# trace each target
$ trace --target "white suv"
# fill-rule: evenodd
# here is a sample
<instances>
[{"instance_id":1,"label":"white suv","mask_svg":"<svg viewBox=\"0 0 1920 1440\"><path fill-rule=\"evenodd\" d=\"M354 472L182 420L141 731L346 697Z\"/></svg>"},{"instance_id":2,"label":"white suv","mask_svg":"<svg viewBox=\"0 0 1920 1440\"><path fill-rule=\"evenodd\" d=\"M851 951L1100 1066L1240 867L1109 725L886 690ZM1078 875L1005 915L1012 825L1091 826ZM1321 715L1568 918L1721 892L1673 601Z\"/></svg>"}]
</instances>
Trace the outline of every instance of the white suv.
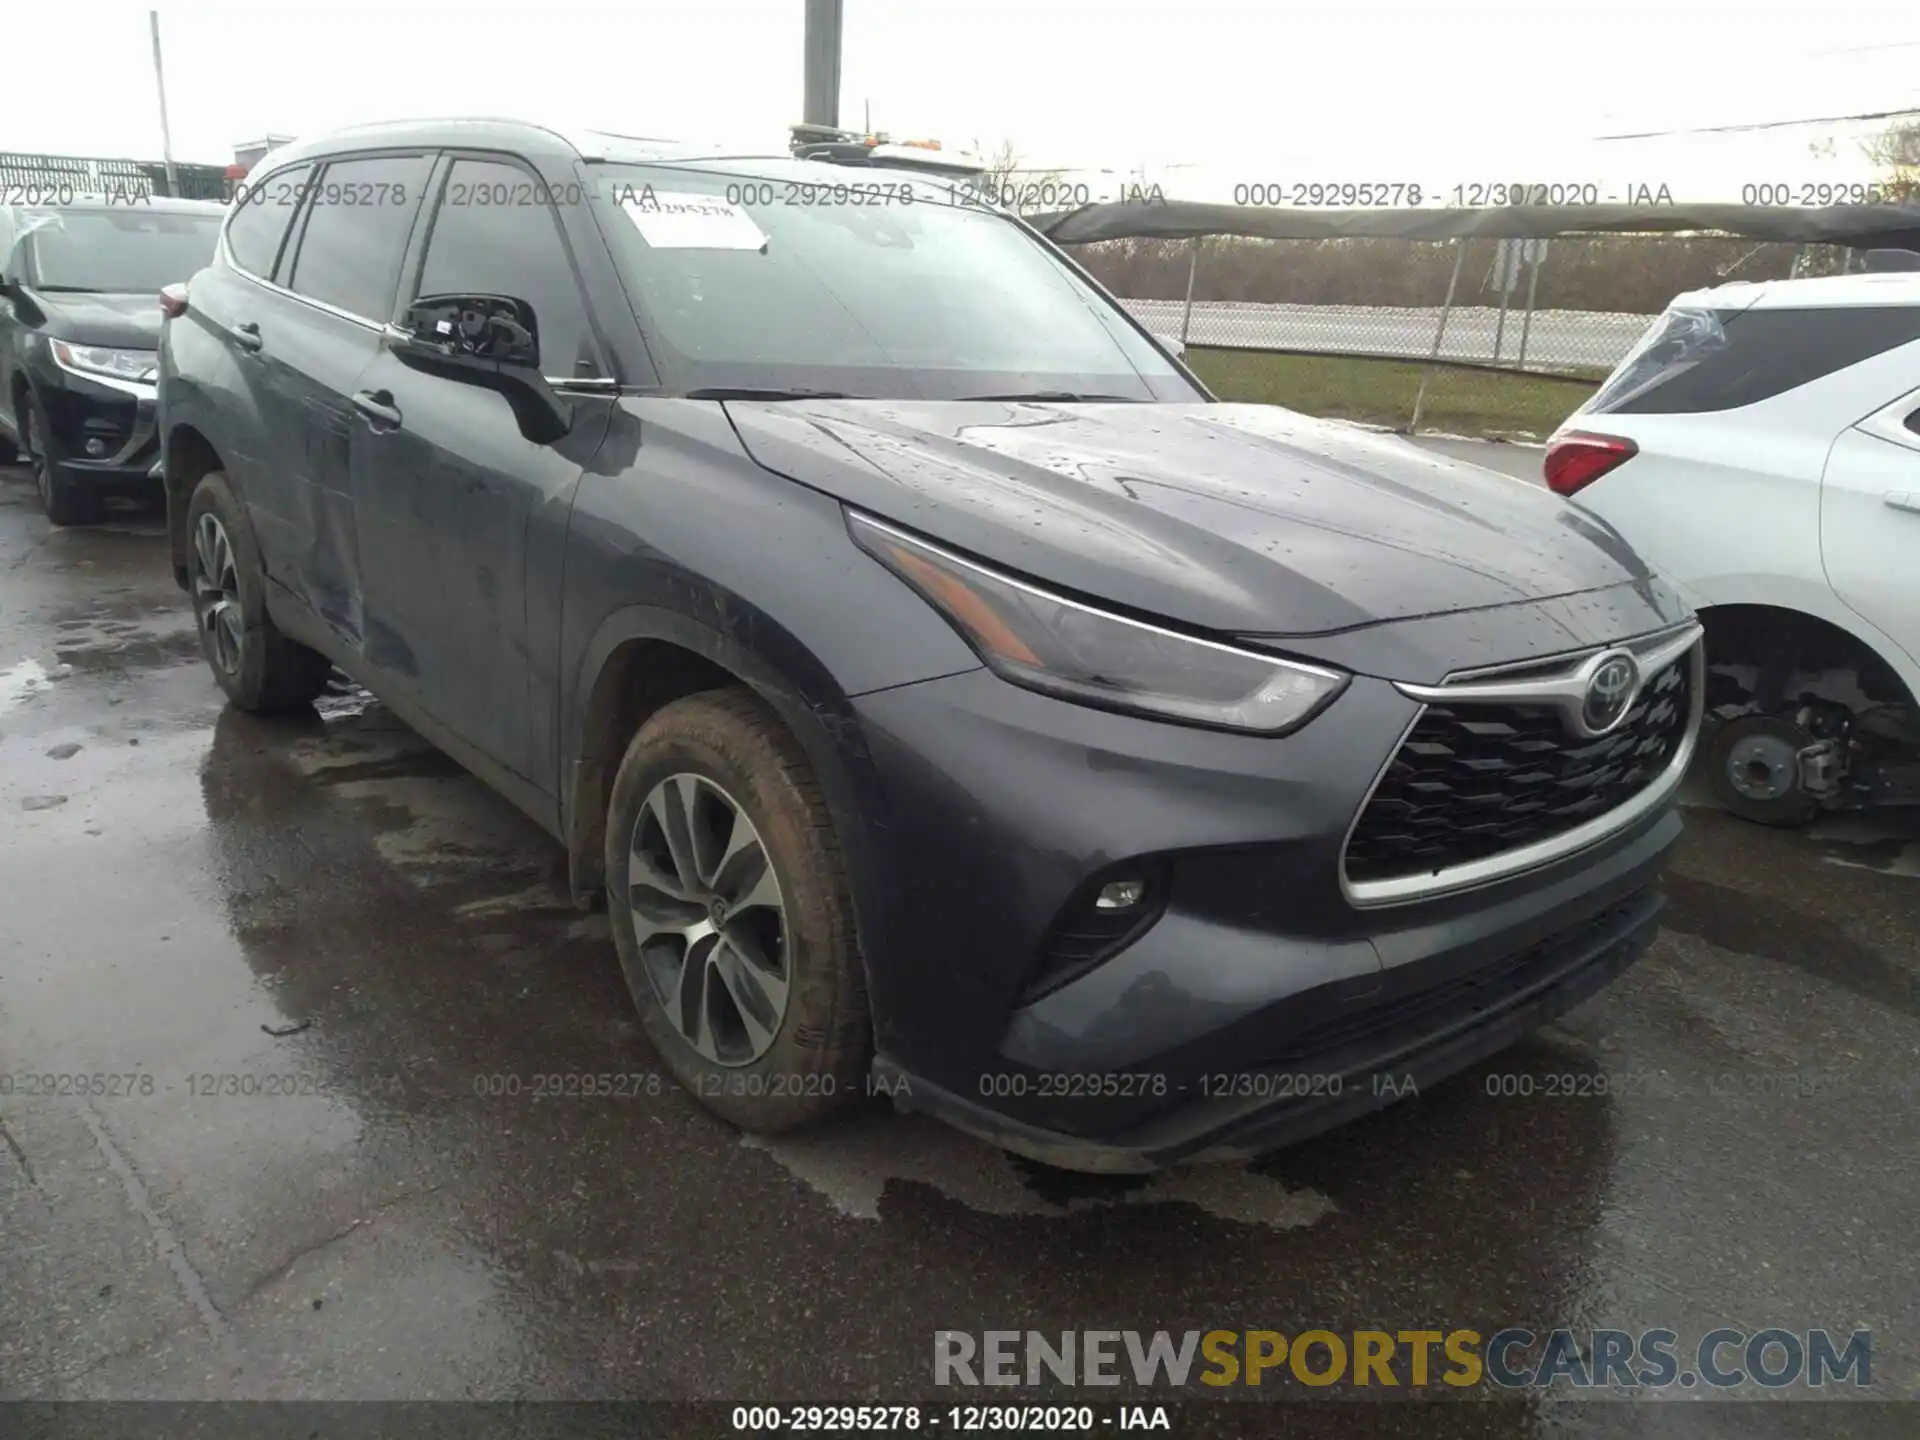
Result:
<instances>
[{"instance_id":1,"label":"white suv","mask_svg":"<svg viewBox=\"0 0 1920 1440\"><path fill-rule=\"evenodd\" d=\"M1711 773L1717 794L1733 811L1769 824L1800 824L1824 807L1920 802L1920 474L1920 274L1903 273L1728 285L1679 296L1602 386L1552 437L1544 461L1548 486L1610 522L1655 568L1681 587L1707 624Z\"/></svg>"}]
</instances>

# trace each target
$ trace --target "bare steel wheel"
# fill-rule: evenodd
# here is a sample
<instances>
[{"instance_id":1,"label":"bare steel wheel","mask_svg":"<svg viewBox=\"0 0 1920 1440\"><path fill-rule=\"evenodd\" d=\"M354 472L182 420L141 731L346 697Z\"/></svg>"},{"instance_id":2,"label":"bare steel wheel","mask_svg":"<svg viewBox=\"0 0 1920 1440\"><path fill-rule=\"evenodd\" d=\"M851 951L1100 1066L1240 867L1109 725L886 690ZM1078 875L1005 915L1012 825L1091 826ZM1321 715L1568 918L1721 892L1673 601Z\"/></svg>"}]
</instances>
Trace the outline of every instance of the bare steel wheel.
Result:
<instances>
[{"instance_id":1,"label":"bare steel wheel","mask_svg":"<svg viewBox=\"0 0 1920 1440\"><path fill-rule=\"evenodd\" d=\"M244 611L231 542L217 515L210 511L201 513L193 531L192 595L209 662L224 675L237 675L241 669L244 629Z\"/></svg>"},{"instance_id":2,"label":"bare steel wheel","mask_svg":"<svg viewBox=\"0 0 1920 1440\"><path fill-rule=\"evenodd\" d=\"M609 916L624 976L650 1040L667 1069L705 1106L743 1129L772 1133L816 1123L861 1098L873 1046L850 883L836 828L804 750L765 702L746 689L716 689L672 701L650 716L629 742L609 794L604 854Z\"/></svg>"},{"instance_id":3,"label":"bare steel wheel","mask_svg":"<svg viewBox=\"0 0 1920 1440\"><path fill-rule=\"evenodd\" d=\"M734 798L710 778L678 772L652 787L631 830L629 885L636 943L654 992L668 1020L695 1051L708 1060L730 1067L753 1063L768 1051L786 1018L790 979L786 957L785 912L778 879L757 829Z\"/></svg>"}]
</instances>

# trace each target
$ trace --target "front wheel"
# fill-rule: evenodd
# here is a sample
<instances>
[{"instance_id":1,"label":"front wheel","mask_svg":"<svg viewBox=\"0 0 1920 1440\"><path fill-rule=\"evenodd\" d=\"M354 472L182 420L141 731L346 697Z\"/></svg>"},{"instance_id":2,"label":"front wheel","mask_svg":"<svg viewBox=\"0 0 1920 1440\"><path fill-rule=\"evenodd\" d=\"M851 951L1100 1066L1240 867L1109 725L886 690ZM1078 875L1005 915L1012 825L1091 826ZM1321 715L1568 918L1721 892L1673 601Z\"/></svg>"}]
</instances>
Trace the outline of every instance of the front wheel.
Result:
<instances>
[{"instance_id":1,"label":"front wheel","mask_svg":"<svg viewBox=\"0 0 1920 1440\"><path fill-rule=\"evenodd\" d=\"M189 574L194 611L205 656L217 682L235 705L244 710L263 712L300 708L322 692L331 672L331 663L318 653L283 636L266 610L263 568L244 508L221 471L203 475L192 494L187 517L190 540Z\"/></svg>"},{"instance_id":2,"label":"front wheel","mask_svg":"<svg viewBox=\"0 0 1920 1440\"><path fill-rule=\"evenodd\" d=\"M75 482L64 473L65 454L54 433L43 404L37 395L29 394L26 401L26 451L44 511L53 524L64 526L92 523L99 517L99 497L92 489Z\"/></svg>"},{"instance_id":3,"label":"front wheel","mask_svg":"<svg viewBox=\"0 0 1920 1440\"><path fill-rule=\"evenodd\" d=\"M871 1048L870 1020L847 875L833 823L804 752L775 716L750 691L727 689L693 695L661 708L635 734L613 784L605 835L609 911L625 979L662 1063L707 1107L744 1130L777 1133L818 1122L842 1110L861 1093Z\"/></svg>"}]
</instances>

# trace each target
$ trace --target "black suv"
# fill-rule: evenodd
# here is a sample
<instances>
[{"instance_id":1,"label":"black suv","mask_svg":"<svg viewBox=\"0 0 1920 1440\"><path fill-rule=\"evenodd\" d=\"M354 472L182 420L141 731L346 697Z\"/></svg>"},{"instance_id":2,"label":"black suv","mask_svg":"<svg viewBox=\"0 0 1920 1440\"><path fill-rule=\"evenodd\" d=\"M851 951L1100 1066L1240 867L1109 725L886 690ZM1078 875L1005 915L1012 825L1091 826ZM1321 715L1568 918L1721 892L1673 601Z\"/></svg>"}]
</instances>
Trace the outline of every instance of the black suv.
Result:
<instances>
[{"instance_id":1,"label":"black suv","mask_svg":"<svg viewBox=\"0 0 1920 1440\"><path fill-rule=\"evenodd\" d=\"M155 431L156 351L162 319L158 292L202 269L213 252L226 207L219 204L136 195L88 198L60 192L28 204L0 205L0 455L3 462L22 452L32 466L45 512L59 524L94 519L103 493L148 489L160 448Z\"/></svg>"},{"instance_id":2,"label":"black suv","mask_svg":"<svg viewBox=\"0 0 1920 1440\"><path fill-rule=\"evenodd\" d=\"M1456 1071L1602 987L1649 944L1703 691L1696 623L1609 528L1538 489L1350 428L1272 408L1221 404L1060 251L945 178L782 157L738 158L477 120L370 127L289 148L257 179L161 341L161 405L172 552L218 682L245 709L302 705L339 665L562 841L581 904L604 891L626 979L663 1062L712 1109L753 1130L802 1125L878 1089L1025 1153L1073 1168L1136 1169L1280 1144Z\"/></svg>"}]
</instances>

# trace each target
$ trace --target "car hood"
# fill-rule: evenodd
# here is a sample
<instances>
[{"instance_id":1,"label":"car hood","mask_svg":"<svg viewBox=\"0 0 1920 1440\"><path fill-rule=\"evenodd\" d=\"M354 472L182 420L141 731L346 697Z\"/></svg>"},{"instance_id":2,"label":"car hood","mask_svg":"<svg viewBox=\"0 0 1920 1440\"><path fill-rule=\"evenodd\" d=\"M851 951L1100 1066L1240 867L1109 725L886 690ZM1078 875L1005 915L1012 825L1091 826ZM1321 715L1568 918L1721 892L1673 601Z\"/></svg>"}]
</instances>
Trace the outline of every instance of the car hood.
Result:
<instances>
[{"instance_id":1,"label":"car hood","mask_svg":"<svg viewBox=\"0 0 1920 1440\"><path fill-rule=\"evenodd\" d=\"M1392 621L1571 595L1647 579L1647 569L1611 528L1539 487L1420 449L1405 441L1267 406L1222 404L1052 404L995 402L819 401L726 404L743 443L757 463L870 513L1041 582L1137 612L1224 633L1306 638Z\"/></svg>"},{"instance_id":2,"label":"car hood","mask_svg":"<svg viewBox=\"0 0 1920 1440\"><path fill-rule=\"evenodd\" d=\"M78 344L157 351L163 318L155 292L124 294L47 292L35 290L32 298L48 319L44 328L48 336Z\"/></svg>"}]
</instances>

